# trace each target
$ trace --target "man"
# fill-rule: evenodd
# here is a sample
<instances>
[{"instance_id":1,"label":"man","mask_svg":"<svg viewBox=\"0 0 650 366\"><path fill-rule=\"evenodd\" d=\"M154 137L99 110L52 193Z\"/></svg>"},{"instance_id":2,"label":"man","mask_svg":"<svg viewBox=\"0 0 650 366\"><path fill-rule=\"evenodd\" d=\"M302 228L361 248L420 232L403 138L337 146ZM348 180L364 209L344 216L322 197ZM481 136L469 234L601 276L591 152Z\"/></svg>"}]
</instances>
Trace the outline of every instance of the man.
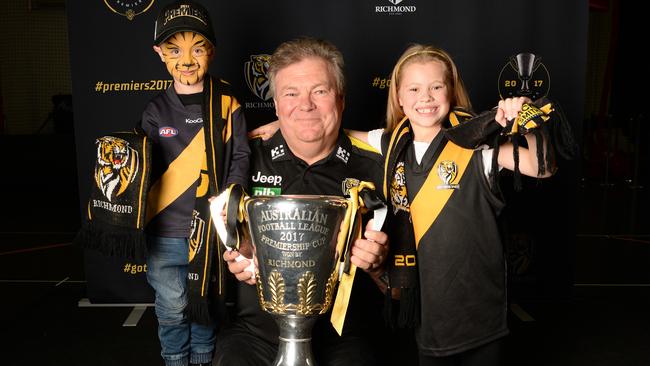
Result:
<instances>
[{"instance_id":1,"label":"man","mask_svg":"<svg viewBox=\"0 0 650 366\"><path fill-rule=\"evenodd\" d=\"M353 145L349 137L341 132L341 123L344 101L343 57L332 44L324 41L304 38L284 43L278 47L271 58L269 74L280 129L267 142L255 138L251 143L251 173L250 187L252 194L302 194L343 195L342 184L347 178L376 182L378 189L382 171L381 158L376 154ZM382 294L376 285L381 283L379 277L383 270L382 265L388 251L387 236L382 232L370 230L369 223L362 239L357 239L352 248L351 262L364 271L357 271L342 336L338 336L330 323L329 313L319 318L312 332L315 359L319 365L374 365L379 363L377 347L382 323L381 314ZM246 260L236 263L237 252L228 252L223 255L232 273L239 279L236 306L236 320L219 334L214 359L215 365L270 365L277 354L278 330L271 316L261 310L254 284L255 280L246 269L250 262Z\"/></svg>"}]
</instances>

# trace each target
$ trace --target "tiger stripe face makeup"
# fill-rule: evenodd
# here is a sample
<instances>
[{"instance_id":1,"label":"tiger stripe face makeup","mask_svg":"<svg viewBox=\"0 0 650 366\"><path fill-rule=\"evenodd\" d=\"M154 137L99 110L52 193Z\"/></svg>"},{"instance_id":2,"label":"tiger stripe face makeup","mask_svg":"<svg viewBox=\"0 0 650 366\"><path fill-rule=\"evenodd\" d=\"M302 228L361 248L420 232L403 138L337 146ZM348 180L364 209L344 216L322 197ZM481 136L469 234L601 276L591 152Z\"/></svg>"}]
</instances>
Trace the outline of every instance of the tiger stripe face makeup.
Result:
<instances>
[{"instance_id":1,"label":"tiger stripe face makeup","mask_svg":"<svg viewBox=\"0 0 650 366\"><path fill-rule=\"evenodd\" d=\"M168 71L172 76L177 89L181 88L187 91L187 87L193 87L202 88L202 82L207 72L209 62L212 58L214 52L214 48L208 40L200 34L187 31L175 33L159 46L154 46L154 50L160 55L161 59L166 65Z\"/></svg>"}]
</instances>

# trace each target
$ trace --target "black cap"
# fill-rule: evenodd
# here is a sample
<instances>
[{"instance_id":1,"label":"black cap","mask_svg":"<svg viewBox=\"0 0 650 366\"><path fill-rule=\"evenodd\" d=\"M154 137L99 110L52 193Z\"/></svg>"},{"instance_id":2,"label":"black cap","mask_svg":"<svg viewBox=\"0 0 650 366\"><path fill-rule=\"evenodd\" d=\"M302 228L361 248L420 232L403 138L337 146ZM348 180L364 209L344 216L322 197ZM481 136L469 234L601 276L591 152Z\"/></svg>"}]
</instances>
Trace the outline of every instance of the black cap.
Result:
<instances>
[{"instance_id":1,"label":"black cap","mask_svg":"<svg viewBox=\"0 0 650 366\"><path fill-rule=\"evenodd\" d=\"M201 5L195 2L188 0L180 0L172 3L164 7L160 12L156 20L154 36L154 44L159 45L172 35L178 32L189 31L195 32L202 35L215 46L215 37L208 11Z\"/></svg>"}]
</instances>

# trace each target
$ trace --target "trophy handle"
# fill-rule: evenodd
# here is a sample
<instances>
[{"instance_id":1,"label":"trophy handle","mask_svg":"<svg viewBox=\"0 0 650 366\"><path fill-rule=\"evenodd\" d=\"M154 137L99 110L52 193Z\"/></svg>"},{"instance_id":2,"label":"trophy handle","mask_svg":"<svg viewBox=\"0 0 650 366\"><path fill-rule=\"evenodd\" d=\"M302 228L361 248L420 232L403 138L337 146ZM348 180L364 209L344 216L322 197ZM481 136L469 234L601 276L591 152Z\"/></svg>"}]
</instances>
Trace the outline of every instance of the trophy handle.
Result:
<instances>
[{"instance_id":1,"label":"trophy handle","mask_svg":"<svg viewBox=\"0 0 650 366\"><path fill-rule=\"evenodd\" d=\"M215 198L210 201L210 209L212 218L215 225L218 237L228 251L239 250L240 241L240 237L237 232L237 222L243 222L243 202L247 197L240 185L232 184ZM241 252L235 259L237 263L245 259L250 260L250 265L244 270L251 272L251 278L256 274L256 267L253 259L245 257ZM226 217L227 225L221 218L221 212L226 208Z\"/></svg>"},{"instance_id":2,"label":"trophy handle","mask_svg":"<svg viewBox=\"0 0 650 366\"><path fill-rule=\"evenodd\" d=\"M353 242L362 228L360 226L362 225L361 216L357 214L359 210L368 209L373 210L373 230L379 231L384 223L387 211L386 205L374 194L375 188L374 184L370 182L359 181L358 184L351 187L347 187L348 203L344 220L341 225L337 243L337 253L341 254L337 269L340 278L343 273L349 273L351 264L350 259Z\"/></svg>"},{"instance_id":3,"label":"trophy handle","mask_svg":"<svg viewBox=\"0 0 650 366\"><path fill-rule=\"evenodd\" d=\"M361 217L358 213L359 209L373 209L377 214L377 209L385 208L383 212L380 210L378 215L374 216L378 221L374 223L373 229L380 229L383 224L386 212L386 206L374 193L374 184L356 180L347 180L344 183L344 191L349 194L348 205L344 221L341 224L341 230L338 237L337 249L337 253L341 253L340 259L337 263L337 271L339 280L339 284L330 319L332 325L338 334L342 336L343 328L356 271L356 267L350 262L352 241L359 237L362 223Z\"/></svg>"}]
</instances>

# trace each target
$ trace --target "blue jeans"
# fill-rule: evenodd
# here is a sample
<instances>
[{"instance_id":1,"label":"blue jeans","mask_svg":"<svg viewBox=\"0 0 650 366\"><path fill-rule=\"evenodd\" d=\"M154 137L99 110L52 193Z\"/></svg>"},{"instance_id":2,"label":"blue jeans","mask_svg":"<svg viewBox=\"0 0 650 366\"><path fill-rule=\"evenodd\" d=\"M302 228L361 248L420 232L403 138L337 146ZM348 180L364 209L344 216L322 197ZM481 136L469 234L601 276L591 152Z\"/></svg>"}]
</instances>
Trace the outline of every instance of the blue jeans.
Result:
<instances>
[{"instance_id":1,"label":"blue jeans","mask_svg":"<svg viewBox=\"0 0 650 366\"><path fill-rule=\"evenodd\" d=\"M215 327L188 322L183 311L188 303L187 290L187 280L189 251L187 238L158 237L148 234L147 280L155 291L155 310L159 324L158 333L162 349L161 355L167 366L185 366L189 363L205 363L211 361L215 343Z\"/></svg>"}]
</instances>

